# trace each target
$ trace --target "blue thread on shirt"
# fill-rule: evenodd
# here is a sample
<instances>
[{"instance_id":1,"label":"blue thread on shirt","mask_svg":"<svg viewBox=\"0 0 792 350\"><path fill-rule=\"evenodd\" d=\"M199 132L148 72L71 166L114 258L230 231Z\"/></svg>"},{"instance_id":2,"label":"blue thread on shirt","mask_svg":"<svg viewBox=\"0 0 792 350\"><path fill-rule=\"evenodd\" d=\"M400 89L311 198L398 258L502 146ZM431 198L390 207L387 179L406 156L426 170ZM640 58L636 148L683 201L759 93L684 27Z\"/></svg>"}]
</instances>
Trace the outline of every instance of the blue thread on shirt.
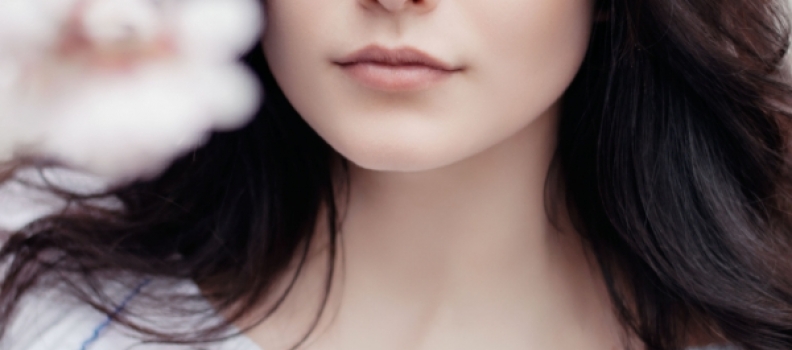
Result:
<instances>
[{"instance_id":1,"label":"blue thread on shirt","mask_svg":"<svg viewBox=\"0 0 792 350\"><path fill-rule=\"evenodd\" d=\"M80 350L87 350L89 346L95 342L99 337L104 330L112 323L112 319L121 312L122 312L128 303L138 294L139 294L146 285L152 281L150 279L146 279L141 283L128 295L124 299L118 307L114 310L112 314L108 315L104 321L99 325L95 328L91 336L82 343Z\"/></svg>"}]
</instances>

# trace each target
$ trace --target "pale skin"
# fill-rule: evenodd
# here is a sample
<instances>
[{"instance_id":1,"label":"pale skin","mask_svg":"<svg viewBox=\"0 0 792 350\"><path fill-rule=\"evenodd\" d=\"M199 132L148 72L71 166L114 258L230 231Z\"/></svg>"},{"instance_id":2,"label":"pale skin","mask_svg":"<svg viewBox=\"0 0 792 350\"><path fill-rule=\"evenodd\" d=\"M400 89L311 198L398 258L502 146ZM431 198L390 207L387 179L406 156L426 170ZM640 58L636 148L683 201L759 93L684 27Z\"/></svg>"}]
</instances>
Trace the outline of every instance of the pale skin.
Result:
<instances>
[{"instance_id":1,"label":"pale skin","mask_svg":"<svg viewBox=\"0 0 792 350\"><path fill-rule=\"evenodd\" d=\"M594 15L591 0L267 0L268 27L262 42L272 71L287 97L311 126L350 163L351 181L341 231L343 250L327 309L318 327L302 348L323 350L486 349L622 349L624 335L613 313L595 264L563 216L552 226L545 209L545 185L553 152L560 99L582 61ZM383 91L366 87L344 74L332 61L372 42L388 47L412 46L463 69L457 74L432 86L412 91ZM263 349L285 349L298 340L316 314L325 274L323 245L318 244L307 267L283 307L268 320L245 333Z\"/></svg>"}]
</instances>

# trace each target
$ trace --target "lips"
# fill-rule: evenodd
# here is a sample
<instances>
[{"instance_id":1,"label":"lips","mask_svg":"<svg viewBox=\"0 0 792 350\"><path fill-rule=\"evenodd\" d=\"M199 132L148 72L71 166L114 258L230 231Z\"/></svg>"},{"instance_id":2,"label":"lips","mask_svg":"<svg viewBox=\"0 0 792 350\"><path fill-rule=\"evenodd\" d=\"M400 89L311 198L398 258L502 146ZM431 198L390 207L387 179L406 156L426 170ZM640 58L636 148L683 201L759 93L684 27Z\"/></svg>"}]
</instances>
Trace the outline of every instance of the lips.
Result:
<instances>
[{"instance_id":1,"label":"lips","mask_svg":"<svg viewBox=\"0 0 792 350\"><path fill-rule=\"evenodd\" d=\"M414 48L387 49L380 46L372 45L355 52L335 62L340 67L353 79L367 88L392 92L399 91L420 90L428 88L463 70L463 68L451 65Z\"/></svg>"}]
</instances>

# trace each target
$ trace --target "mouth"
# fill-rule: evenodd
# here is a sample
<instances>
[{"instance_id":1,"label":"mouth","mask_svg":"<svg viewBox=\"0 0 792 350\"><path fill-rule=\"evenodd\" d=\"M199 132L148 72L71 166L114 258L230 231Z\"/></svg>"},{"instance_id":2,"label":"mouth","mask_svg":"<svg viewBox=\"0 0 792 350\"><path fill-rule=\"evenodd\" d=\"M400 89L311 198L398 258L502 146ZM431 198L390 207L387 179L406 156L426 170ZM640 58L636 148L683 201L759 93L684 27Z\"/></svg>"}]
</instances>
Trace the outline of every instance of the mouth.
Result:
<instances>
[{"instance_id":1,"label":"mouth","mask_svg":"<svg viewBox=\"0 0 792 350\"><path fill-rule=\"evenodd\" d=\"M421 90L428 88L444 80L457 73L462 72L464 68L446 63L419 50L409 47L394 49L388 49L375 45L370 45L334 62L338 66L354 80L366 87L372 89L391 92Z\"/></svg>"}]
</instances>

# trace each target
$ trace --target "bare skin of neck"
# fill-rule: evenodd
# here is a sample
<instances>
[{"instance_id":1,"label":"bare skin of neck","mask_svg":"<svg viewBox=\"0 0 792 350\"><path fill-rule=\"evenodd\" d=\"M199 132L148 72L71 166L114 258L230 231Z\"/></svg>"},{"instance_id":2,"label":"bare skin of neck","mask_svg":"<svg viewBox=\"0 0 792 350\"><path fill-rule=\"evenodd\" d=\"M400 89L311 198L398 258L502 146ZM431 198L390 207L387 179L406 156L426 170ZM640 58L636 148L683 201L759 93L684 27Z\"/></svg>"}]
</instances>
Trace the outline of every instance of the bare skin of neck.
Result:
<instances>
[{"instance_id":1,"label":"bare skin of neck","mask_svg":"<svg viewBox=\"0 0 792 350\"><path fill-rule=\"evenodd\" d=\"M328 350L481 349L623 349L623 333L614 316L596 267L578 238L566 222L551 224L545 206L545 183L555 145L555 122L558 109L554 108L507 140L479 154L449 166L425 172L403 173L371 171L351 165L350 183L341 230L341 252L327 305L316 329L300 348ZM317 314L325 280L327 265L323 249L317 247L284 305L269 319L245 333L263 349L288 349L300 339Z\"/></svg>"}]
</instances>

